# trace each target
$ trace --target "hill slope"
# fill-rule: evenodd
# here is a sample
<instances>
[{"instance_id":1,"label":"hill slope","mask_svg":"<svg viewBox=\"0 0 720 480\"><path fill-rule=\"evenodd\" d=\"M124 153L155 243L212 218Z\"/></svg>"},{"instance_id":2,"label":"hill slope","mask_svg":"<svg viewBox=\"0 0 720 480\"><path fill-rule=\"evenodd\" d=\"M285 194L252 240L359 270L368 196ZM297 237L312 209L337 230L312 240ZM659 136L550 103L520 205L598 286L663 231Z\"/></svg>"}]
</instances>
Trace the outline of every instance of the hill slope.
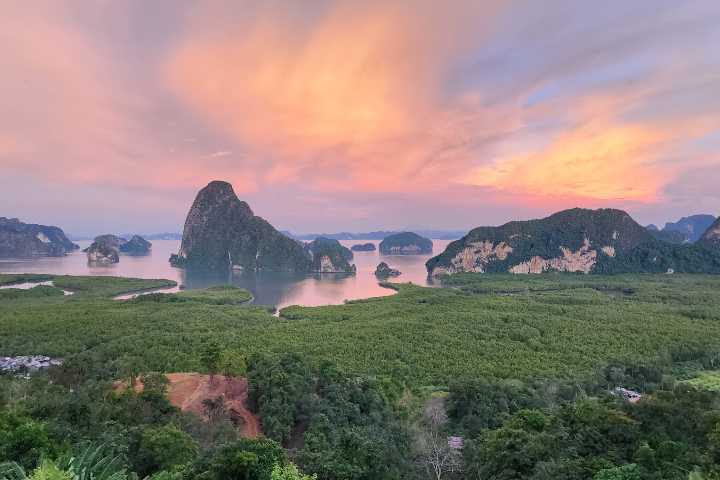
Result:
<instances>
[{"instance_id":1,"label":"hill slope","mask_svg":"<svg viewBox=\"0 0 720 480\"><path fill-rule=\"evenodd\" d=\"M559 212L543 219L511 222L499 227L481 227L474 229L461 239L450 244L442 254L429 260L426 264L429 274L433 276L463 272L479 272L540 273L550 271L589 273L648 272L664 272L670 269L680 272L720 272L720 249L709 249L686 245L675 245L659 240L636 222L624 211L612 209L589 210L576 208Z\"/></svg>"}]
</instances>

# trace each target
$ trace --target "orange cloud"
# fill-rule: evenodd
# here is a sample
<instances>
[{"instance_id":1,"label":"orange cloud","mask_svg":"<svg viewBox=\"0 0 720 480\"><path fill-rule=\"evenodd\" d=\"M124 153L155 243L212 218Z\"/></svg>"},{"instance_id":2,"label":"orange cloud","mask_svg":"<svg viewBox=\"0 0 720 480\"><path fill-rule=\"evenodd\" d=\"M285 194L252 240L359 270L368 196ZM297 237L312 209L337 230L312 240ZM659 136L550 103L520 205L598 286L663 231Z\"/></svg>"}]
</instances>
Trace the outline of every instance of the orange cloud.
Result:
<instances>
[{"instance_id":1,"label":"orange cloud","mask_svg":"<svg viewBox=\"0 0 720 480\"><path fill-rule=\"evenodd\" d=\"M651 201L656 199L659 189L668 178L668 172L651 162L657 150L667 139L663 131L640 125L608 125L610 126L584 128L559 135L549 146L536 153L499 159L491 165L476 168L466 182L475 185L542 196L584 198L590 199Z\"/></svg>"},{"instance_id":2,"label":"orange cloud","mask_svg":"<svg viewBox=\"0 0 720 480\"><path fill-rule=\"evenodd\" d=\"M471 44L467 41L471 34L477 38L494 7L487 2L482 9L465 0L440 10L434 2L417 1L412 4L368 1L359 6L350 2L336 2L303 23L273 4L255 13L252 23L218 26L216 16L212 31L191 23L184 41L170 57L165 67L168 85L186 104L262 158L256 164L268 172L266 178L269 182L298 180L308 168L325 169L329 174L341 167L344 176L362 184L381 188L417 170L436 140L432 135L439 118L443 115L442 83L449 72L446 67ZM325 179L318 182L336 183L337 178Z\"/></svg>"},{"instance_id":3,"label":"orange cloud","mask_svg":"<svg viewBox=\"0 0 720 480\"><path fill-rule=\"evenodd\" d=\"M714 130L716 122L713 115L698 113L690 115L667 116L660 115L634 121L626 119L638 105L646 106L656 99L674 78L664 74L635 86L624 86L570 97L562 102L538 108L528 120L551 118L564 121L568 124L543 146L532 145L526 153L498 155L491 163L473 168L469 174L456 177L459 182L533 197L550 205L560 199L566 202L598 205L601 201L650 203L661 201L664 187L690 166L691 159L679 160L676 156L681 155L685 144Z\"/></svg>"}]
</instances>

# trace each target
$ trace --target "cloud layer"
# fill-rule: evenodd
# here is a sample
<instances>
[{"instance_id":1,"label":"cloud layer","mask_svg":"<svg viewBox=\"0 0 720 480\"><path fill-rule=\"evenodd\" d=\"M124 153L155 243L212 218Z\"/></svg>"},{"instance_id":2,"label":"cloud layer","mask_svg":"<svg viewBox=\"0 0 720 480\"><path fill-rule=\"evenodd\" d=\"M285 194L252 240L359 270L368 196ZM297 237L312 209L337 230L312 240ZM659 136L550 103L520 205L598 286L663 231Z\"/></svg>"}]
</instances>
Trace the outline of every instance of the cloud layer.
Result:
<instances>
[{"instance_id":1,"label":"cloud layer","mask_svg":"<svg viewBox=\"0 0 720 480\"><path fill-rule=\"evenodd\" d=\"M178 229L194 191L213 178L229 179L258 212L283 227L298 231L422 226L467 227L548 213L558 208L601 205L627 208L642 221L662 222L698 209L718 214L720 203L714 173L719 165L720 58L719 5L711 0L683 2L611 2L596 6L560 0L542 3L450 1L440 7L437 2L323 1L304 4L283 1L189 2L177 1L65 4L50 1L8 5L0 22L0 169L0 201L8 207L0 214L61 223L74 230L92 233L109 208L125 229ZM36 188L33 202L18 202L18 181ZM55 197L64 198L60 212Z\"/></svg>"}]
</instances>

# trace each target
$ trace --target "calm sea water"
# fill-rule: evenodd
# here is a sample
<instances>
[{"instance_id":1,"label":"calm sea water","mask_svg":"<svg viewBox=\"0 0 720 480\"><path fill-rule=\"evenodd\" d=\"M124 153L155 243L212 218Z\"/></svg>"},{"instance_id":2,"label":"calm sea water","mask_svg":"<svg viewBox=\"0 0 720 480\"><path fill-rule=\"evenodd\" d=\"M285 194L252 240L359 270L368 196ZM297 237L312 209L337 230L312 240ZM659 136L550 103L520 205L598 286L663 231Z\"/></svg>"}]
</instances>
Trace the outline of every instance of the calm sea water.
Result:
<instances>
[{"instance_id":1,"label":"calm sea water","mask_svg":"<svg viewBox=\"0 0 720 480\"><path fill-rule=\"evenodd\" d=\"M80 275L97 275L148 278L162 278L174 280L190 289L202 288L220 284L233 284L250 290L254 294L256 304L271 305L281 308L290 305L316 306L342 303L346 300L391 295L393 291L380 286L373 273L378 263L382 261L401 271L403 275L391 280L395 282L410 282L421 285L429 285L424 264L432 255L382 256L377 252L354 252L354 261L358 273L354 276L323 274L299 276L279 273L218 275L190 273L170 266L168 261L170 254L178 251L180 242L173 240L154 240L151 255L137 257L122 255L119 263L107 266L90 266L83 251L78 251L64 257L44 257L20 260L0 259L0 273L38 273ZM450 241L433 239L435 255L441 253ZM377 246L380 241L366 240L340 241L348 248L355 244L371 242ZM90 242L77 242L84 249Z\"/></svg>"}]
</instances>

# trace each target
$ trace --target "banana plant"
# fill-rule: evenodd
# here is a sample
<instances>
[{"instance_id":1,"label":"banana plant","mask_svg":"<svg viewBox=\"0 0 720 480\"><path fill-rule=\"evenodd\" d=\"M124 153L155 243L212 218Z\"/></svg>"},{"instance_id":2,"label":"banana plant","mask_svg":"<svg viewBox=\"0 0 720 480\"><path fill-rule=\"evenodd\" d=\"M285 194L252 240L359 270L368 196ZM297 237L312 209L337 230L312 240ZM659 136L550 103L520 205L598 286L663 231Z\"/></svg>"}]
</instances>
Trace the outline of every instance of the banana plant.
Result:
<instances>
[{"instance_id":1,"label":"banana plant","mask_svg":"<svg viewBox=\"0 0 720 480\"><path fill-rule=\"evenodd\" d=\"M122 465L119 456L106 455L107 448L103 445L87 447L78 457L70 457L57 463L49 461L45 461L29 475L21 466L14 462L0 464L0 480L137 480L137 475L129 474Z\"/></svg>"}]
</instances>

